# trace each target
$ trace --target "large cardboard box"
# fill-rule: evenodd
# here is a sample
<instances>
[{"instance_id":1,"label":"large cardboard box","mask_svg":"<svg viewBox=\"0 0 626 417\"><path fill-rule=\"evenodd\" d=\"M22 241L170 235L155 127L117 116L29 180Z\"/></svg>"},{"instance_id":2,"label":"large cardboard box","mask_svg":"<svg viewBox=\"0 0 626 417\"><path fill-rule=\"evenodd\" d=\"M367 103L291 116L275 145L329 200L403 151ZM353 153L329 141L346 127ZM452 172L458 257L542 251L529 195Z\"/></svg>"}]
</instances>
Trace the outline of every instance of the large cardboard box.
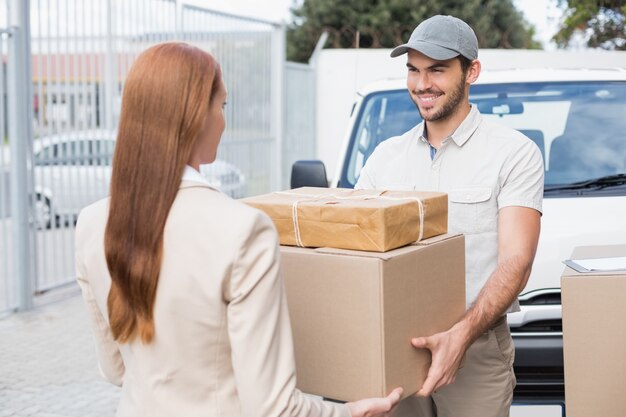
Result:
<instances>
[{"instance_id":1,"label":"large cardboard box","mask_svg":"<svg viewBox=\"0 0 626 417\"><path fill-rule=\"evenodd\" d=\"M405 398L421 388L430 364L430 351L414 349L410 342L412 337L430 335L448 329L461 318L465 310L465 272L464 237L460 235L445 235L424 241L421 245L411 245L384 253L368 252L323 248L315 249L281 246L282 266L294 338L298 387L305 392L344 401L387 395L394 387L403 386Z\"/></svg>"},{"instance_id":2,"label":"large cardboard box","mask_svg":"<svg viewBox=\"0 0 626 417\"><path fill-rule=\"evenodd\" d=\"M626 270L620 271L582 273L566 266L561 279L562 291L564 353L564 369L567 417L609 416L613 417L626 416L626 324ZM570 259L585 259L609 257L626 256L626 245L577 247Z\"/></svg>"},{"instance_id":3,"label":"large cardboard box","mask_svg":"<svg viewBox=\"0 0 626 417\"><path fill-rule=\"evenodd\" d=\"M373 251L387 251L426 238L447 233L448 205L447 194L435 192L358 190L303 187L297 189L246 198L241 201L265 212L274 222L282 245L309 247L329 247Z\"/></svg>"}]
</instances>

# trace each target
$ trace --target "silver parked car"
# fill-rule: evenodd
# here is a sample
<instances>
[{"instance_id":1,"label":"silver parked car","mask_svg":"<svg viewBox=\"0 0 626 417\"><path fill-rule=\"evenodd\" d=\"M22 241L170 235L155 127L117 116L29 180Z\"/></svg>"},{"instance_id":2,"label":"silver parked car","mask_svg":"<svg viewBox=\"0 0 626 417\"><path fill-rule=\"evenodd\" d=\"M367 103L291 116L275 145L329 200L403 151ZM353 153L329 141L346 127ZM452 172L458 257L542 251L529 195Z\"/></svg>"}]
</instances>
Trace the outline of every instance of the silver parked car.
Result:
<instances>
[{"instance_id":1,"label":"silver parked car","mask_svg":"<svg viewBox=\"0 0 626 417\"><path fill-rule=\"evenodd\" d=\"M33 145L34 157L35 211L35 223L42 228L49 228L53 225L60 225L72 222L83 207L106 196L108 192L111 175L111 165L116 136L114 132L100 129L72 132L42 137L35 140ZM242 198L245 194L246 185L243 173L236 166L221 160L216 160L213 164L201 166L201 173L208 183L234 198Z\"/></svg>"}]
</instances>

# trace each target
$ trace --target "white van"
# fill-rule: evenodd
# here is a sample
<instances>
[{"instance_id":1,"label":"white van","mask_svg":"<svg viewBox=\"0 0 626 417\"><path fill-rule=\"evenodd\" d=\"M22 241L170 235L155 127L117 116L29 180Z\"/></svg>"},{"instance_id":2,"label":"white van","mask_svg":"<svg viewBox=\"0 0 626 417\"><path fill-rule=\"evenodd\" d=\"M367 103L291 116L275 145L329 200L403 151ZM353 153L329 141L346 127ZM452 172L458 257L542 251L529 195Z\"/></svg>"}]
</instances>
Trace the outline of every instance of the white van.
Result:
<instances>
[{"instance_id":1,"label":"white van","mask_svg":"<svg viewBox=\"0 0 626 417\"><path fill-rule=\"evenodd\" d=\"M470 100L485 117L519 130L535 142L540 149L545 161L545 188L541 235L537 254L530 279L520 298L521 312L508 315L516 346L515 370L518 382L513 401L520 403L564 403L560 278L564 261L577 245L626 243L626 109L626 69L539 69L483 70L477 83L470 88ZM350 117L349 127L340 154L341 160L330 185L334 187L353 187L365 162L377 145L388 138L404 133L422 120L406 89L405 79L373 82L359 92ZM313 185L319 186L326 183L324 167L320 161L297 161L292 172L292 186Z\"/></svg>"}]
</instances>

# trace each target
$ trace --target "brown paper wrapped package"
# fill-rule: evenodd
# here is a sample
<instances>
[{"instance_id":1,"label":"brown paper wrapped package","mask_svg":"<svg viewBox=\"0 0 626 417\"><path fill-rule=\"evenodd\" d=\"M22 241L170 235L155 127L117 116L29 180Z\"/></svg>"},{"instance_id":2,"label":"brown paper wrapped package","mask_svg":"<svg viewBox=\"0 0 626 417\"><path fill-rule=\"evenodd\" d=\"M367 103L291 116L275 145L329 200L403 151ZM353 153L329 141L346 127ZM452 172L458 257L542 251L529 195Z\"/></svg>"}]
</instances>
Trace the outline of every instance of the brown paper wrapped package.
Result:
<instances>
[{"instance_id":1,"label":"brown paper wrapped package","mask_svg":"<svg viewBox=\"0 0 626 417\"><path fill-rule=\"evenodd\" d=\"M309 247L328 247L383 252L426 238L447 233L448 202L447 194L435 192L359 190L303 187L297 189L246 198L241 201L265 212L274 222L282 245Z\"/></svg>"}]
</instances>

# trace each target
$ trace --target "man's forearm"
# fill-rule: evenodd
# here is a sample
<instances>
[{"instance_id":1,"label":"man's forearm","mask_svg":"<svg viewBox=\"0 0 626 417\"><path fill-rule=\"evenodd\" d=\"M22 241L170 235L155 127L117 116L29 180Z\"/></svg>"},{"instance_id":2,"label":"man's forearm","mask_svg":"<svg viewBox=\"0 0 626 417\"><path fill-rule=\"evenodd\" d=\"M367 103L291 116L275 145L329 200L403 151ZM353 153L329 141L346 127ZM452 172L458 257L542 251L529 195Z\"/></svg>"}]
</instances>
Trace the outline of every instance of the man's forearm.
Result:
<instances>
[{"instance_id":1,"label":"man's forearm","mask_svg":"<svg viewBox=\"0 0 626 417\"><path fill-rule=\"evenodd\" d=\"M508 308L515 300L526 284L531 271L532 262L521 256L516 256L499 263L496 269L492 274L478 296L476 300L457 325L461 327L466 335L468 345L472 343L482 334L489 329L496 320L504 314Z\"/></svg>"}]
</instances>

